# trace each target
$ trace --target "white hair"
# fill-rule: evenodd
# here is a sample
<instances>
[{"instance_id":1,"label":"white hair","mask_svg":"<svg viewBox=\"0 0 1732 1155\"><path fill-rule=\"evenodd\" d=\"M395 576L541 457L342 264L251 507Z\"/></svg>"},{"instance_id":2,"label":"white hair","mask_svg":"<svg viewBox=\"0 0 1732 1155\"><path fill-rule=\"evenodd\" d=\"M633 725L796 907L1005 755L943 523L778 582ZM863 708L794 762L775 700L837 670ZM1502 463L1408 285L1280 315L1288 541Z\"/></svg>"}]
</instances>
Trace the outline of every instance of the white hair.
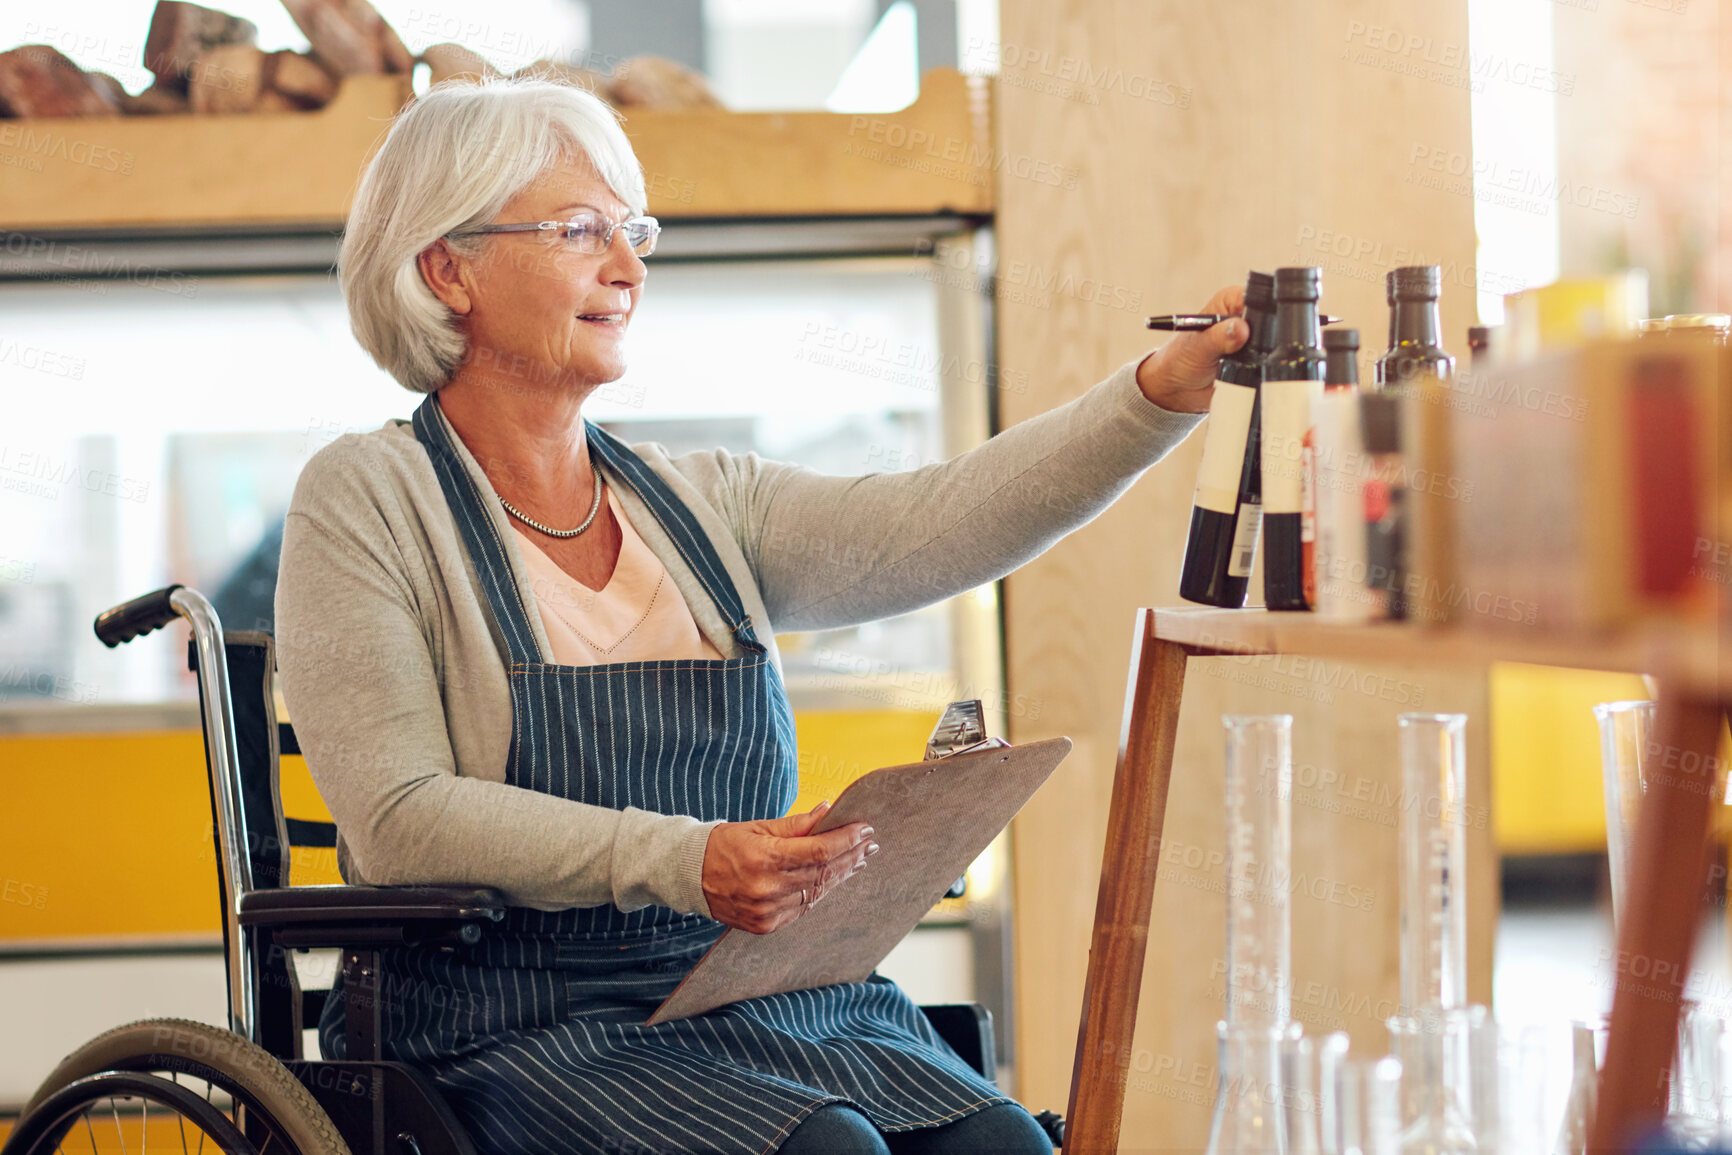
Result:
<instances>
[{"instance_id":1,"label":"white hair","mask_svg":"<svg viewBox=\"0 0 1732 1155\"><path fill-rule=\"evenodd\" d=\"M377 363L410 390L432 393L448 382L468 350L452 310L434 295L419 273L417 255L447 233L490 222L506 203L554 166L583 157L634 216L643 213L647 200L641 167L620 124L618 114L590 91L545 79L455 80L436 85L400 113L361 178L339 252L338 271L355 338ZM473 255L486 240L485 236L448 241L459 254Z\"/></svg>"}]
</instances>

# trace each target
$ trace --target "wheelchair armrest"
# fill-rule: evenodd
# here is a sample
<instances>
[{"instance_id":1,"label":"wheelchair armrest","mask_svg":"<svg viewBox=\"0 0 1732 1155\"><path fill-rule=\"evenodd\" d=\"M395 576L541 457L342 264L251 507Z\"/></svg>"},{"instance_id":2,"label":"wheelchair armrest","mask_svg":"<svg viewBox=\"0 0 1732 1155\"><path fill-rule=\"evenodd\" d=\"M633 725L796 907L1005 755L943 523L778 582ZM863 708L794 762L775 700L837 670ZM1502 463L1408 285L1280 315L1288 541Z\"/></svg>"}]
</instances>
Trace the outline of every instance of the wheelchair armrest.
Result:
<instances>
[{"instance_id":1,"label":"wheelchair armrest","mask_svg":"<svg viewBox=\"0 0 1732 1155\"><path fill-rule=\"evenodd\" d=\"M388 887L330 885L266 889L249 892L239 901L239 924L267 929L279 944L290 947L336 947L381 946L438 942L469 944L479 940L481 922L503 920L506 905L503 895L493 888L460 886L404 886Z\"/></svg>"}]
</instances>

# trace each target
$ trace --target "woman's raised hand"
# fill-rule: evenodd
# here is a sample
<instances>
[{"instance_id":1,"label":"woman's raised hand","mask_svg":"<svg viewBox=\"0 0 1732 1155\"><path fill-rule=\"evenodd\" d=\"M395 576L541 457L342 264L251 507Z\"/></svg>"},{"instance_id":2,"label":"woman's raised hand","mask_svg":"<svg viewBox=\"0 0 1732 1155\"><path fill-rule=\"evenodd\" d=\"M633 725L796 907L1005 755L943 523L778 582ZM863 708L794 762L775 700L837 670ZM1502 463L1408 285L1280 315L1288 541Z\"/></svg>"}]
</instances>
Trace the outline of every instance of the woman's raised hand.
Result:
<instances>
[{"instance_id":1,"label":"woman's raised hand","mask_svg":"<svg viewBox=\"0 0 1732 1155\"><path fill-rule=\"evenodd\" d=\"M1139 387L1150 401L1172 412L1202 413L1209 409L1219 357L1238 351L1249 337L1249 327L1239 316L1243 311L1244 286L1229 286L1218 291L1200 312L1234 315L1199 333L1179 333L1140 363L1136 374Z\"/></svg>"},{"instance_id":2,"label":"woman's raised hand","mask_svg":"<svg viewBox=\"0 0 1732 1155\"><path fill-rule=\"evenodd\" d=\"M857 822L815 835L809 833L831 806L827 800L805 814L790 814L779 819L720 824L711 830L703 860L702 887L713 917L725 924L756 934L766 934L792 922L828 890L863 868L867 857L878 850L871 827Z\"/></svg>"}]
</instances>

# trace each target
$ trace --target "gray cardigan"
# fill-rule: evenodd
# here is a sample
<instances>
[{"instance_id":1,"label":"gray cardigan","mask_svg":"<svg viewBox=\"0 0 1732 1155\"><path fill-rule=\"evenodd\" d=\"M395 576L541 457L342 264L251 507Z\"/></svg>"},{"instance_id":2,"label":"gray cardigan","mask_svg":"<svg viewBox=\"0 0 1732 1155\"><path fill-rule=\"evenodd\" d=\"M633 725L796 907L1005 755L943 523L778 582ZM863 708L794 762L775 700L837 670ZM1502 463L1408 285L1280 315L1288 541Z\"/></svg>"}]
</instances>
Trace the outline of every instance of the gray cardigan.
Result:
<instances>
[{"instance_id":1,"label":"gray cardigan","mask_svg":"<svg viewBox=\"0 0 1732 1155\"><path fill-rule=\"evenodd\" d=\"M313 777L339 828L339 868L351 884L480 884L499 888L514 905L549 910L613 903L628 911L653 903L708 915L700 874L711 823L630 808L615 811L505 784L512 719L503 647L429 459L406 421L393 421L374 433L344 436L318 452L300 476L287 518L276 605L281 687ZM671 458L653 443L634 448L691 509L714 544L774 660L773 632L830 629L903 613L999 579L1096 516L1201 421L1151 404L1135 385L1134 362L1068 404L1016 426L952 460L909 472L842 477L719 450ZM637 496L622 484L614 489L634 528L663 562L709 641L730 658L739 650L716 608ZM549 653L531 582L494 491L471 454L453 436L506 544L541 652Z\"/></svg>"}]
</instances>

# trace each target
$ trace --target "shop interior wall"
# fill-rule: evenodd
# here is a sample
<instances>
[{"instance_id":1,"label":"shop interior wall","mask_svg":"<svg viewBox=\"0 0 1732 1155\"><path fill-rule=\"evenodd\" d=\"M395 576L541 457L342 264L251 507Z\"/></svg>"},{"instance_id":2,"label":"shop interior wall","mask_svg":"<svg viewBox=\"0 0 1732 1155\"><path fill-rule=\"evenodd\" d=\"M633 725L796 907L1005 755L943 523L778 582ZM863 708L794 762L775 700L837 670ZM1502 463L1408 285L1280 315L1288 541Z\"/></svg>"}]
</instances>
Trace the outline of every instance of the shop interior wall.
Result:
<instances>
[{"instance_id":1,"label":"shop interior wall","mask_svg":"<svg viewBox=\"0 0 1732 1155\"><path fill-rule=\"evenodd\" d=\"M1602 2L1595 4L1558 4L1553 12L1559 191L1555 213L1564 275L1594 275L1629 264L1649 269L1652 314L1732 311L1732 105L1732 8L1715 0L1654 0L1646 4Z\"/></svg>"},{"instance_id":2,"label":"shop interior wall","mask_svg":"<svg viewBox=\"0 0 1732 1155\"><path fill-rule=\"evenodd\" d=\"M1307 5L1191 5L1168 0L1003 0L999 59L999 344L1002 366L1029 386L998 398L1006 427L1064 402L1152 346L1143 315L1192 309L1249 269L1306 263L1324 267L1324 307L1359 327L1371 357L1385 338L1384 272L1399 263L1441 263L1457 270L1443 299L1444 334L1460 350L1475 313L1472 288L1459 275L1475 263L1472 198L1409 184L1418 146L1472 153L1466 67L1414 70L1399 46L1415 34L1466 61L1466 0L1329 0ZM1396 714L1404 710L1467 711L1470 720L1470 994L1488 1002L1497 897L1487 793L1487 684L1483 672L1425 669L1416 664L1374 668L1288 658L1193 661L1187 680L1134 1053L1126 1078L1124 1148L1201 1148L1207 1136L1216 1022L1223 1008L1223 919L1222 712L1281 712L1295 715L1294 869L1306 882L1293 901L1293 1012L1312 1031L1348 1028L1357 1051L1382 1053L1382 1021L1397 1001ZM1068 733L1077 751L1015 825L1020 1097L1033 1106L1062 1106L1069 1083L1136 607L1174 604L1201 438L1192 436L1106 513L1005 583L1008 684L1011 699L1037 705L1010 718L1016 740Z\"/></svg>"}]
</instances>

